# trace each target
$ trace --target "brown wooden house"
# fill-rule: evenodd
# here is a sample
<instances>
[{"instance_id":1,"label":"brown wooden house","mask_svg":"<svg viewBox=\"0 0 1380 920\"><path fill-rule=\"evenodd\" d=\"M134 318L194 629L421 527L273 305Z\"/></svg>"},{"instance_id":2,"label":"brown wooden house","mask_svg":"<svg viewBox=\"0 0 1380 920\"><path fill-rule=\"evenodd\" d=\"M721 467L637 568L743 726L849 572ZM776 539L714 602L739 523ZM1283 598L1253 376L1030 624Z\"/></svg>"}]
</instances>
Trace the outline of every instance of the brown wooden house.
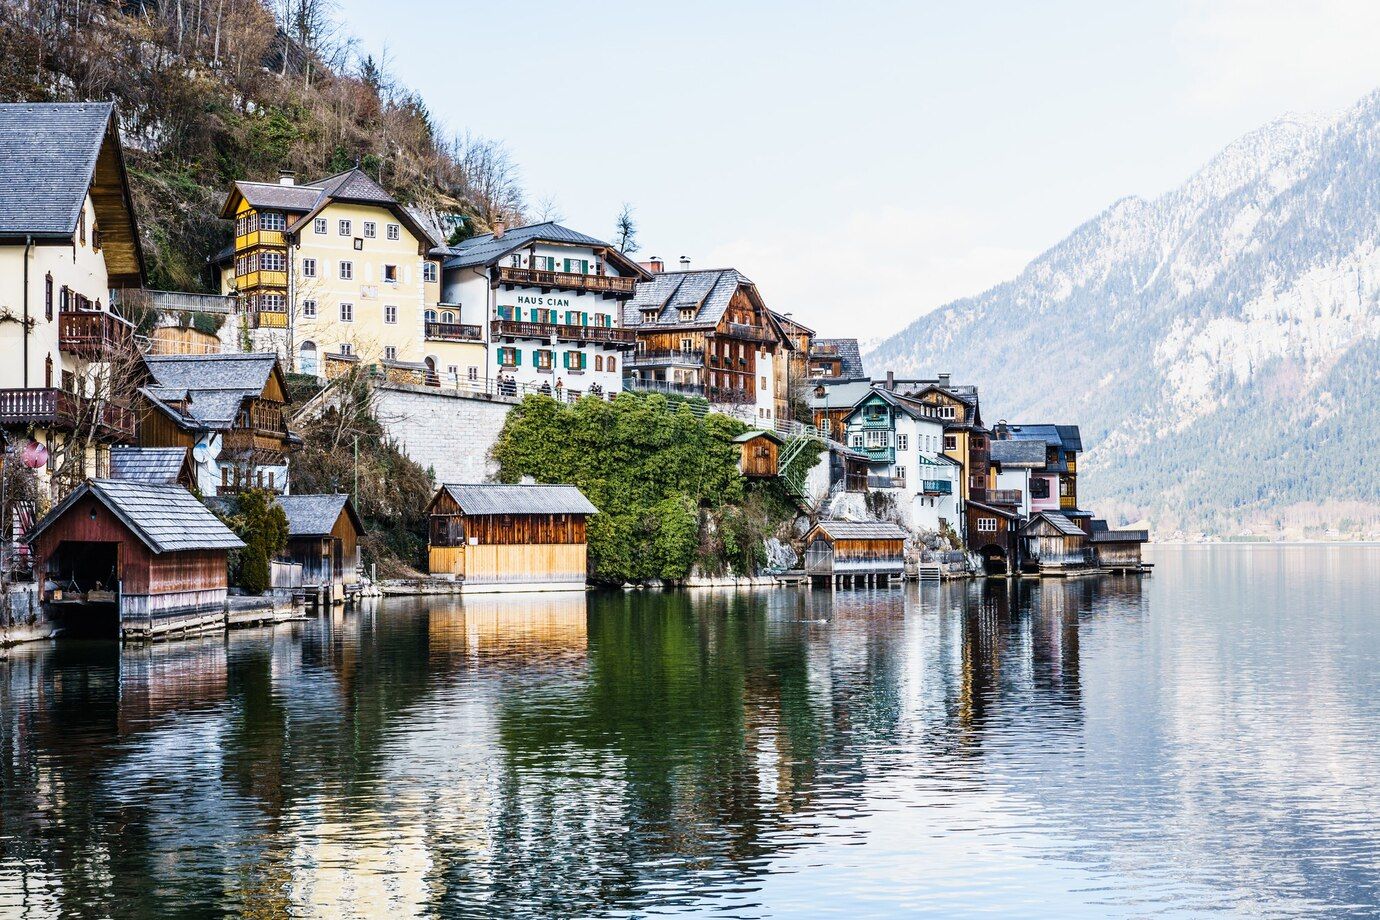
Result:
<instances>
[{"instance_id":1,"label":"brown wooden house","mask_svg":"<svg viewBox=\"0 0 1380 920\"><path fill-rule=\"evenodd\" d=\"M245 545L189 492L180 486L121 480L91 480L76 489L35 526L30 536L43 598L54 618L75 629L102 624L114 635L144 637L224 625L227 588L227 553Z\"/></svg>"},{"instance_id":2,"label":"brown wooden house","mask_svg":"<svg viewBox=\"0 0 1380 920\"><path fill-rule=\"evenodd\" d=\"M664 272L638 284L635 296L624 308L624 326L637 332L637 350L625 359L625 388L702 396L716 404L738 406L770 405L770 419L788 417L784 372L778 380L777 359L785 366L794 347L752 282L735 269Z\"/></svg>"},{"instance_id":3,"label":"brown wooden house","mask_svg":"<svg viewBox=\"0 0 1380 920\"><path fill-rule=\"evenodd\" d=\"M429 506L429 570L431 574L463 579L463 591L584 590L588 570L586 520L598 511L574 485L445 484L437 491Z\"/></svg>"},{"instance_id":4,"label":"brown wooden house","mask_svg":"<svg viewBox=\"0 0 1380 920\"><path fill-rule=\"evenodd\" d=\"M885 584L891 579L904 577L904 559L905 531L894 523L874 522L821 521L805 537L805 574L812 579L829 579L833 585L845 580L847 584L876 583Z\"/></svg>"},{"instance_id":5,"label":"brown wooden house","mask_svg":"<svg viewBox=\"0 0 1380 920\"><path fill-rule=\"evenodd\" d=\"M1034 515L1020 528L1019 535L1025 569L1043 574L1062 574L1092 567L1094 560L1091 542L1087 532L1061 513L1052 511L1042 511Z\"/></svg>"},{"instance_id":6,"label":"brown wooden house","mask_svg":"<svg viewBox=\"0 0 1380 920\"><path fill-rule=\"evenodd\" d=\"M364 532L363 524L347 494L298 495L279 496L275 502L284 509L288 519L288 543L278 562L300 566L300 584L275 586L300 588L322 592L325 604L339 604L353 599L360 587L358 571L360 560L359 542Z\"/></svg>"},{"instance_id":7,"label":"brown wooden house","mask_svg":"<svg viewBox=\"0 0 1380 920\"><path fill-rule=\"evenodd\" d=\"M1009 507L997 506L971 500L964 504L964 511L968 548L982 557L985 571L989 574L998 575L1012 574L1019 569L1021 547L1015 536L1020 524L1020 516Z\"/></svg>"},{"instance_id":8,"label":"brown wooden house","mask_svg":"<svg viewBox=\"0 0 1380 920\"><path fill-rule=\"evenodd\" d=\"M1105 520L1095 519L1090 521L1089 539L1092 550L1094 563L1100 568L1127 572L1145 571L1150 567L1142 560L1142 547L1148 540L1148 532L1143 530L1110 530Z\"/></svg>"},{"instance_id":9,"label":"brown wooden house","mask_svg":"<svg viewBox=\"0 0 1380 920\"><path fill-rule=\"evenodd\" d=\"M772 478L778 475L778 451L784 441L772 431L752 430L733 438L740 448L740 471L746 478Z\"/></svg>"}]
</instances>

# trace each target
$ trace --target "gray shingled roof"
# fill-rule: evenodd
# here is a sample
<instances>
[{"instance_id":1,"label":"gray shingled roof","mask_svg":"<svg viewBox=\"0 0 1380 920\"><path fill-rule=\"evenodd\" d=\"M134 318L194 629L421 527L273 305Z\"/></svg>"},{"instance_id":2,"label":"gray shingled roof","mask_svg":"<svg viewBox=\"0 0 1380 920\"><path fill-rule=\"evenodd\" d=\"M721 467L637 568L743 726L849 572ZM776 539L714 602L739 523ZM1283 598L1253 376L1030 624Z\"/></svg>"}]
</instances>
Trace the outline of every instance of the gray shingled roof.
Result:
<instances>
[{"instance_id":1,"label":"gray shingled roof","mask_svg":"<svg viewBox=\"0 0 1380 920\"><path fill-rule=\"evenodd\" d=\"M515 484L443 484L443 488L467 515L516 514L594 514L599 512L575 485Z\"/></svg>"},{"instance_id":2,"label":"gray shingled roof","mask_svg":"<svg viewBox=\"0 0 1380 920\"><path fill-rule=\"evenodd\" d=\"M96 163L114 109L110 103L21 103L0 105L0 237L28 236L67 239L74 233L79 213L93 179Z\"/></svg>"},{"instance_id":3,"label":"gray shingled roof","mask_svg":"<svg viewBox=\"0 0 1380 920\"><path fill-rule=\"evenodd\" d=\"M1042 517L1055 527L1061 534L1068 536L1087 537L1086 532L1066 516L1057 512L1044 511L1038 514L1030 520L1032 524L1037 520Z\"/></svg>"},{"instance_id":4,"label":"gray shingled roof","mask_svg":"<svg viewBox=\"0 0 1380 920\"><path fill-rule=\"evenodd\" d=\"M1030 440L991 440L990 445L990 461L1007 466L1036 467L1044 467L1046 460L1046 451L1043 443Z\"/></svg>"},{"instance_id":5,"label":"gray shingled roof","mask_svg":"<svg viewBox=\"0 0 1380 920\"><path fill-rule=\"evenodd\" d=\"M131 481L98 479L84 483L72 492L35 527L27 539L31 541L89 493L106 507L147 546L156 554L190 550L243 548L245 544L185 488L175 485L162 485Z\"/></svg>"},{"instance_id":6,"label":"gray shingled roof","mask_svg":"<svg viewBox=\"0 0 1380 920\"><path fill-rule=\"evenodd\" d=\"M762 430L750 430L733 438L733 442L738 443L745 443L760 437L765 437L779 445L784 443L781 437L772 431Z\"/></svg>"},{"instance_id":7,"label":"gray shingled roof","mask_svg":"<svg viewBox=\"0 0 1380 920\"><path fill-rule=\"evenodd\" d=\"M1114 543L1129 542L1144 543L1149 541L1148 532L1144 530L1123 530L1119 531L1107 530L1100 530L1090 535L1093 543Z\"/></svg>"},{"instance_id":8,"label":"gray shingled roof","mask_svg":"<svg viewBox=\"0 0 1380 920\"><path fill-rule=\"evenodd\" d=\"M290 537L303 537L324 536L330 534L343 509L347 510L356 527L362 530L362 526L349 503L349 494L340 493L312 495L299 494L279 496L276 501L284 510L288 517Z\"/></svg>"},{"instance_id":9,"label":"gray shingled roof","mask_svg":"<svg viewBox=\"0 0 1380 920\"><path fill-rule=\"evenodd\" d=\"M175 484L187 459L187 449L179 447L127 447L117 446L112 448L110 456L110 478L159 484Z\"/></svg>"},{"instance_id":10,"label":"gray shingled roof","mask_svg":"<svg viewBox=\"0 0 1380 920\"><path fill-rule=\"evenodd\" d=\"M818 522L817 527L836 540L904 540L907 535L903 529L894 523L884 522L858 522L827 520Z\"/></svg>"},{"instance_id":11,"label":"gray shingled roof","mask_svg":"<svg viewBox=\"0 0 1380 920\"><path fill-rule=\"evenodd\" d=\"M496 239L492 233L475 236L447 249L449 256L444 263L444 268L459 268L493 264L512 251L535 242L544 241L594 247L610 247L608 243L553 222L547 222L508 230L502 236Z\"/></svg>"},{"instance_id":12,"label":"gray shingled roof","mask_svg":"<svg viewBox=\"0 0 1380 920\"><path fill-rule=\"evenodd\" d=\"M262 393L277 362L277 356L271 352L244 354L146 356L145 361L154 379L154 384L143 389L160 409L172 415L184 424L196 423L211 428L225 427L233 423L245 398L256 397ZM180 412L165 405L166 401L186 398L186 408Z\"/></svg>"},{"instance_id":13,"label":"gray shingled roof","mask_svg":"<svg viewBox=\"0 0 1380 920\"><path fill-rule=\"evenodd\" d=\"M808 403L811 408L825 409L830 408L838 409L850 408L870 392L872 385L870 380L836 381L818 380L809 392ZM823 388L823 395L816 395L815 388Z\"/></svg>"},{"instance_id":14,"label":"gray shingled roof","mask_svg":"<svg viewBox=\"0 0 1380 920\"><path fill-rule=\"evenodd\" d=\"M833 347L841 361L841 375L839 379L854 380L866 379L867 375L865 371L857 338L817 338L813 340L813 346Z\"/></svg>"},{"instance_id":15,"label":"gray shingled roof","mask_svg":"<svg viewBox=\"0 0 1380 920\"><path fill-rule=\"evenodd\" d=\"M239 181L234 184L239 193L253 208L304 213L315 205L323 190L319 184L303 185L286 185L275 183Z\"/></svg>"},{"instance_id":16,"label":"gray shingled roof","mask_svg":"<svg viewBox=\"0 0 1380 920\"><path fill-rule=\"evenodd\" d=\"M752 281L736 269L712 269L680 272L664 272L638 284L633 298L624 305L624 327L646 327L645 311L655 309L653 323L668 325L716 326L729 306L731 299L740 286L752 286ZM693 321L680 320L680 310L692 308L696 311Z\"/></svg>"}]
</instances>

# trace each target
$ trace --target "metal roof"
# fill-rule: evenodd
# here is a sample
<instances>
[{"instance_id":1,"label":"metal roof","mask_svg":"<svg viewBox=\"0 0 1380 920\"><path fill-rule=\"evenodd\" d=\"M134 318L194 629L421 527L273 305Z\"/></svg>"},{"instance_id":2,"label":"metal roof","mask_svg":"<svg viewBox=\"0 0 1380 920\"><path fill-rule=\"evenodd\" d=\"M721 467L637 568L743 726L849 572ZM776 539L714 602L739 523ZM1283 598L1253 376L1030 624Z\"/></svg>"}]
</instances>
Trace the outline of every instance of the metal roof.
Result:
<instances>
[{"instance_id":1,"label":"metal roof","mask_svg":"<svg viewBox=\"0 0 1380 920\"><path fill-rule=\"evenodd\" d=\"M815 527L836 540L842 539L849 540L905 540L907 535L903 529L894 523L886 522L859 522L828 520L819 522Z\"/></svg>"},{"instance_id":2,"label":"metal roof","mask_svg":"<svg viewBox=\"0 0 1380 920\"><path fill-rule=\"evenodd\" d=\"M1042 442L1031 440L991 440L990 445L990 461L1006 466L1033 467L1044 467L1046 462L1046 449Z\"/></svg>"},{"instance_id":3,"label":"metal roof","mask_svg":"<svg viewBox=\"0 0 1380 920\"><path fill-rule=\"evenodd\" d=\"M110 460L110 478L158 484L176 484L188 457L187 449L179 447L132 447L116 446L111 449Z\"/></svg>"},{"instance_id":4,"label":"metal roof","mask_svg":"<svg viewBox=\"0 0 1380 920\"><path fill-rule=\"evenodd\" d=\"M513 251L538 242L546 242L587 247L606 250L606 256L624 276L647 277L646 271L607 242L553 222L543 223L509 229L498 238L492 233L478 235L451 247L444 248L438 251L444 259L443 266L448 269L493 265Z\"/></svg>"},{"instance_id":5,"label":"metal roof","mask_svg":"<svg viewBox=\"0 0 1380 920\"><path fill-rule=\"evenodd\" d=\"M840 360L840 378L818 378L825 379L860 380L867 377L861 356L859 344L857 338L817 338L813 340L812 347L832 348Z\"/></svg>"},{"instance_id":6,"label":"metal roof","mask_svg":"<svg viewBox=\"0 0 1380 920\"><path fill-rule=\"evenodd\" d=\"M1128 542L1145 543L1149 540L1148 532L1144 530L1124 530L1120 531L1106 530L1093 531L1090 540L1095 543L1117 543Z\"/></svg>"},{"instance_id":7,"label":"metal roof","mask_svg":"<svg viewBox=\"0 0 1380 920\"><path fill-rule=\"evenodd\" d=\"M72 492L36 526L27 539L31 541L89 493L96 498L137 537L156 554L190 550L243 548L245 544L188 491L180 486L131 481L98 479L86 482Z\"/></svg>"},{"instance_id":8,"label":"metal roof","mask_svg":"<svg viewBox=\"0 0 1380 920\"><path fill-rule=\"evenodd\" d=\"M575 485L558 484L448 484L441 486L466 515L520 514L597 514L597 510Z\"/></svg>"},{"instance_id":9,"label":"metal roof","mask_svg":"<svg viewBox=\"0 0 1380 920\"><path fill-rule=\"evenodd\" d=\"M814 381L814 386L809 390L808 403L811 408L824 409L833 409L852 408L858 401L869 393L873 386L870 380L861 380L845 381L828 378ZM816 395L816 390L823 388L823 395Z\"/></svg>"},{"instance_id":10,"label":"metal roof","mask_svg":"<svg viewBox=\"0 0 1380 920\"><path fill-rule=\"evenodd\" d=\"M284 510L288 517L290 537L303 537L324 536L331 533L342 511L346 511L357 529L363 531L362 524L349 500L349 494L338 493L334 494L299 494L279 496L275 501Z\"/></svg>"},{"instance_id":11,"label":"metal roof","mask_svg":"<svg viewBox=\"0 0 1380 920\"><path fill-rule=\"evenodd\" d=\"M1082 452L1083 448L1079 426L1074 425L1034 424L1008 425L1010 438L1017 440L1036 440L1052 446L1057 446L1067 450Z\"/></svg>"}]
</instances>

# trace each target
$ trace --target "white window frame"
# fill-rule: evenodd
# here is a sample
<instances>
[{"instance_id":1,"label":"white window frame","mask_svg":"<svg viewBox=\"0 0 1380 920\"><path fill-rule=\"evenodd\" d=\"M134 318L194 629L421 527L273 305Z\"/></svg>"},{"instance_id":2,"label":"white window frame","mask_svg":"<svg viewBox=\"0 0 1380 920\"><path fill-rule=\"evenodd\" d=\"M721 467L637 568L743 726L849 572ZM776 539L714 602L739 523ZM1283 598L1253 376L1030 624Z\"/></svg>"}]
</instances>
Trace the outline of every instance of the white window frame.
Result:
<instances>
[{"instance_id":1,"label":"white window frame","mask_svg":"<svg viewBox=\"0 0 1380 920\"><path fill-rule=\"evenodd\" d=\"M899 451L908 451L908 435L903 433L898 433L897 438L896 449Z\"/></svg>"},{"instance_id":2,"label":"white window frame","mask_svg":"<svg viewBox=\"0 0 1380 920\"><path fill-rule=\"evenodd\" d=\"M363 237L372 239L376 237L376 228L377 226L375 221L363 221L362 224Z\"/></svg>"},{"instance_id":3,"label":"white window frame","mask_svg":"<svg viewBox=\"0 0 1380 920\"><path fill-rule=\"evenodd\" d=\"M322 216L314 219L313 229L315 234L320 235L324 235L328 234L328 220Z\"/></svg>"},{"instance_id":4,"label":"white window frame","mask_svg":"<svg viewBox=\"0 0 1380 920\"><path fill-rule=\"evenodd\" d=\"M317 315L317 302L313 299L307 299L302 302L303 316L307 318L315 318Z\"/></svg>"},{"instance_id":5,"label":"white window frame","mask_svg":"<svg viewBox=\"0 0 1380 920\"><path fill-rule=\"evenodd\" d=\"M423 271L423 279L424 283L435 283L439 280L438 263L428 261L424 262Z\"/></svg>"},{"instance_id":6,"label":"white window frame","mask_svg":"<svg viewBox=\"0 0 1380 920\"><path fill-rule=\"evenodd\" d=\"M352 221L349 219L338 219L338 235L344 237L348 237L352 236Z\"/></svg>"},{"instance_id":7,"label":"white window frame","mask_svg":"<svg viewBox=\"0 0 1380 920\"><path fill-rule=\"evenodd\" d=\"M342 342L339 346L339 354L343 356L349 356L353 355L353 347L350 343Z\"/></svg>"},{"instance_id":8,"label":"white window frame","mask_svg":"<svg viewBox=\"0 0 1380 920\"><path fill-rule=\"evenodd\" d=\"M350 281L354 280L353 271L353 265L352 261L346 260L342 260L339 264L339 276L340 280L345 280Z\"/></svg>"},{"instance_id":9,"label":"white window frame","mask_svg":"<svg viewBox=\"0 0 1380 920\"><path fill-rule=\"evenodd\" d=\"M390 346L384 346L384 359L390 361L395 361L397 358L397 350L396 346Z\"/></svg>"},{"instance_id":10,"label":"white window frame","mask_svg":"<svg viewBox=\"0 0 1380 920\"><path fill-rule=\"evenodd\" d=\"M396 241L400 239L400 225L395 223L387 223L386 228L387 240Z\"/></svg>"},{"instance_id":11,"label":"white window frame","mask_svg":"<svg viewBox=\"0 0 1380 920\"><path fill-rule=\"evenodd\" d=\"M340 309L339 313L341 322L345 322L354 323L354 304L351 302L340 302Z\"/></svg>"},{"instance_id":12,"label":"white window frame","mask_svg":"<svg viewBox=\"0 0 1380 920\"><path fill-rule=\"evenodd\" d=\"M998 530L998 520L994 517L979 517L976 523L976 531L983 533L996 533Z\"/></svg>"},{"instance_id":13,"label":"white window frame","mask_svg":"<svg viewBox=\"0 0 1380 920\"><path fill-rule=\"evenodd\" d=\"M384 305L384 324L397 324L398 318L398 309L396 305Z\"/></svg>"},{"instance_id":14,"label":"white window frame","mask_svg":"<svg viewBox=\"0 0 1380 920\"><path fill-rule=\"evenodd\" d=\"M304 278L317 278L317 261L315 258L307 257L302 260L302 273Z\"/></svg>"}]
</instances>

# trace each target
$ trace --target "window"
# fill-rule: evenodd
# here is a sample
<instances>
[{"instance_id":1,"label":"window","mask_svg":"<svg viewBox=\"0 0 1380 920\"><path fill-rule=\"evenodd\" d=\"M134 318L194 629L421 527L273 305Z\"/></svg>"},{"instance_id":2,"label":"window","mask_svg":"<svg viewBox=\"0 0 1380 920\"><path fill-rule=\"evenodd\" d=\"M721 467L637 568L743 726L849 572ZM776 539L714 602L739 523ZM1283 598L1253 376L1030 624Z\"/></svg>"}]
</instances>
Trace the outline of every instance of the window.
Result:
<instances>
[{"instance_id":1,"label":"window","mask_svg":"<svg viewBox=\"0 0 1380 920\"><path fill-rule=\"evenodd\" d=\"M339 346L339 353L343 356L349 356L353 355L353 346L349 343L341 343Z\"/></svg>"},{"instance_id":2,"label":"window","mask_svg":"<svg viewBox=\"0 0 1380 920\"><path fill-rule=\"evenodd\" d=\"M50 272L45 278L45 318L51 322L53 316L54 284L52 276Z\"/></svg>"},{"instance_id":3,"label":"window","mask_svg":"<svg viewBox=\"0 0 1380 920\"><path fill-rule=\"evenodd\" d=\"M855 432L850 437L850 446L856 448L862 448L864 445L864 435L860 432Z\"/></svg>"},{"instance_id":4,"label":"window","mask_svg":"<svg viewBox=\"0 0 1380 920\"><path fill-rule=\"evenodd\" d=\"M59 295L59 310L64 313L72 308L72 293L68 286L64 285L60 288Z\"/></svg>"},{"instance_id":5,"label":"window","mask_svg":"<svg viewBox=\"0 0 1380 920\"><path fill-rule=\"evenodd\" d=\"M86 242L86 214L84 208L79 213L78 229L79 235L79 243L84 246Z\"/></svg>"},{"instance_id":6,"label":"window","mask_svg":"<svg viewBox=\"0 0 1380 920\"><path fill-rule=\"evenodd\" d=\"M1042 477L1038 477L1030 479L1030 497L1033 499L1048 499L1050 495L1049 479Z\"/></svg>"},{"instance_id":7,"label":"window","mask_svg":"<svg viewBox=\"0 0 1380 920\"><path fill-rule=\"evenodd\" d=\"M435 323L437 320L437 312L433 309L428 309L424 311L424 321L427 323Z\"/></svg>"},{"instance_id":8,"label":"window","mask_svg":"<svg viewBox=\"0 0 1380 920\"><path fill-rule=\"evenodd\" d=\"M694 307L690 307L688 308L681 308L679 312L679 317L681 321L694 321L696 311Z\"/></svg>"},{"instance_id":9,"label":"window","mask_svg":"<svg viewBox=\"0 0 1380 920\"><path fill-rule=\"evenodd\" d=\"M587 367L587 356L584 352L576 351L566 351L563 356L564 366L567 370L583 372Z\"/></svg>"},{"instance_id":10,"label":"window","mask_svg":"<svg viewBox=\"0 0 1380 920\"><path fill-rule=\"evenodd\" d=\"M604 360L602 355L596 355L594 362L594 371L603 371L604 367Z\"/></svg>"},{"instance_id":11,"label":"window","mask_svg":"<svg viewBox=\"0 0 1380 920\"><path fill-rule=\"evenodd\" d=\"M897 434L897 451L908 451L908 440L909 436L906 434Z\"/></svg>"},{"instance_id":12,"label":"window","mask_svg":"<svg viewBox=\"0 0 1380 920\"><path fill-rule=\"evenodd\" d=\"M885 429L870 429L865 432L865 442L867 447L873 449L889 447L890 437L890 432Z\"/></svg>"},{"instance_id":13,"label":"window","mask_svg":"<svg viewBox=\"0 0 1380 920\"><path fill-rule=\"evenodd\" d=\"M393 223L388 223L386 229L387 239L395 241L400 239L400 225Z\"/></svg>"},{"instance_id":14,"label":"window","mask_svg":"<svg viewBox=\"0 0 1380 920\"><path fill-rule=\"evenodd\" d=\"M352 235L352 222L347 219L342 219L338 221L338 234L341 236L348 237Z\"/></svg>"},{"instance_id":15,"label":"window","mask_svg":"<svg viewBox=\"0 0 1380 920\"><path fill-rule=\"evenodd\" d=\"M285 270L285 257L283 253L275 251L266 251L261 254L260 263L262 271L272 271L277 272Z\"/></svg>"},{"instance_id":16,"label":"window","mask_svg":"<svg viewBox=\"0 0 1380 920\"><path fill-rule=\"evenodd\" d=\"M315 342L308 340L302 343L299 350L299 371L304 374L315 375L317 372L317 356Z\"/></svg>"},{"instance_id":17,"label":"window","mask_svg":"<svg viewBox=\"0 0 1380 920\"><path fill-rule=\"evenodd\" d=\"M938 411L938 417L942 419L951 420L955 419L957 412L956 407L952 406L944 406L942 405L937 407Z\"/></svg>"},{"instance_id":18,"label":"window","mask_svg":"<svg viewBox=\"0 0 1380 920\"><path fill-rule=\"evenodd\" d=\"M472 382L478 380L479 368L476 366L469 366L467 370L467 379Z\"/></svg>"},{"instance_id":19,"label":"window","mask_svg":"<svg viewBox=\"0 0 1380 920\"><path fill-rule=\"evenodd\" d=\"M366 238L376 238L376 222L372 221L363 221L363 236Z\"/></svg>"},{"instance_id":20,"label":"window","mask_svg":"<svg viewBox=\"0 0 1380 920\"><path fill-rule=\"evenodd\" d=\"M957 441L955 435L944 435L944 450L949 451L957 450Z\"/></svg>"},{"instance_id":21,"label":"window","mask_svg":"<svg viewBox=\"0 0 1380 920\"><path fill-rule=\"evenodd\" d=\"M454 324L456 321L456 316L454 312L450 311L443 311L441 314L441 322L450 324Z\"/></svg>"},{"instance_id":22,"label":"window","mask_svg":"<svg viewBox=\"0 0 1380 920\"><path fill-rule=\"evenodd\" d=\"M398 316L398 308L394 305L384 305L384 322L387 324L396 324Z\"/></svg>"},{"instance_id":23,"label":"window","mask_svg":"<svg viewBox=\"0 0 1380 920\"><path fill-rule=\"evenodd\" d=\"M383 280L387 283L397 283L398 279L398 265L385 264L383 267Z\"/></svg>"},{"instance_id":24,"label":"window","mask_svg":"<svg viewBox=\"0 0 1380 920\"><path fill-rule=\"evenodd\" d=\"M305 278L317 278L317 260L314 258L304 258L302 264L302 273Z\"/></svg>"},{"instance_id":25,"label":"window","mask_svg":"<svg viewBox=\"0 0 1380 920\"><path fill-rule=\"evenodd\" d=\"M606 367L607 371L612 372L616 371L616 359L611 356L607 358Z\"/></svg>"},{"instance_id":26,"label":"window","mask_svg":"<svg viewBox=\"0 0 1380 920\"><path fill-rule=\"evenodd\" d=\"M326 218L315 218L313 228L315 234L320 235L324 235L328 233L328 223Z\"/></svg>"},{"instance_id":27,"label":"window","mask_svg":"<svg viewBox=\"0 0 1380 920\"><path fill-rule=\"evenodd\" d=\"M552 369L554 362L554 355L553 351L546 349L539 349L534 351L534 366L539 369L546 370Z\"/></svg>"},{"instance_id":28,"label":"window","mask_svg":"<svg viewBox=\"0 0 1380 920\"><path fill-rule=\"evenodd\" d=\"M980 436L976 436L972 439L972 443L971 445L974 450L982 450L986 448L986 439Z\"/></svg>"},{"instance_id":29,"label":"window","mask_svg":"<svg viewBox=\"0 0 1380 920\"><path fill-rule=\"evenodd\" d=\"M279 212L263 212L260 216L260 225L263 230L281 231L285 230L286 226L285 218L283 214Z\"/></svg>"},{"instance_id":30,"label":"window","mask_svg":"<svg viewBox=\"0 0 1380 920\"><path fill-rule=\"evenodd\" d=\"M511 368L520 365L521 354L518 349L510 347L498 348L498 358L500 366Z\"/></svg>"},{"instance_id":31,"label":"window","mask_svg":"<svg viewBox=\"0 0 1380 920\"><path fill-rule=\"evenodd\" d=\"M262 311L280 313L285 311L285 295L276 293L259 295L259 306Z\"/></svg>"},{"instance_id":32,"label":"window","mask_svg":"<svg viewBox=\"0 0 1380 920\"><path fill-rule=\"evenodd\" d=\"M341 280L353 280L353 263L349 261L341 261L339 265L339 276Z\"/></svg>"},{"instance_id":33,"label":"window","mask_svg":"<svg viewBox=\"0 0 1380 920\"><path fill-rule=\"evenodd\" d=\"M340 320L343 322L354 322L354 313L353 304L342 302L340 305Z\"/></svg>"},{"instance_id":34,"label":"window","mask_svg":"<svg viewBox=\"0 0 1380 920\"><path fill-rule=\"evenodd\" d=\"M397 350L395 346L385 346L384 351L384 359L388 361L395 361L397 357Z\"/></svg>"},{"instance_id":35,"label":"window","mask_svg":"<svg viewBox=\"0 0 1380 920\"><path fill-rule=\"evenodd\" d=\"M434 262L425 262L423 268L423 279L425 283L436 283L439 278L438 264Z\"/></svg>"},{"instance_id":36,"label":"window","mask_svg":"<svg viewBox=\"0 0 1380 920\"><path fill-rule=\"evenodd\" d=\"M307 318L315 318L317 315L317 302L314 300L303 300L302 307L303 316Z\"/></svg>"},{"instance_id":37,"label":"window","mask_svg":"<svg viewBox=\"0 0 1380 920\"><path fill-rule=\"evenodd\" d=\"M995 533L998 529L998 522L997 518L991 517L982 517L977 519L977 531L985 533Z\"/></svg>"},{"instance_id":38,"label":"window","mask_svg":"<svg viewBox=\"0 0 1380 920\"><path fill-rule=\"evenodd\" d=\"M760 380L759 389L765 391L767 388L767 379L765 375L761 375Z\"/></svg>"},{"instance_id":39,"label":"window","mask_svg":"<svg viewBox=\"0 0 1380 920\"><path fill-rule=\"evenodd\" d=\"M99 253L102 248L102 238L100 228L93 226L92 231L92 245L93 251Z\"/></svg>"}]
</instances>

